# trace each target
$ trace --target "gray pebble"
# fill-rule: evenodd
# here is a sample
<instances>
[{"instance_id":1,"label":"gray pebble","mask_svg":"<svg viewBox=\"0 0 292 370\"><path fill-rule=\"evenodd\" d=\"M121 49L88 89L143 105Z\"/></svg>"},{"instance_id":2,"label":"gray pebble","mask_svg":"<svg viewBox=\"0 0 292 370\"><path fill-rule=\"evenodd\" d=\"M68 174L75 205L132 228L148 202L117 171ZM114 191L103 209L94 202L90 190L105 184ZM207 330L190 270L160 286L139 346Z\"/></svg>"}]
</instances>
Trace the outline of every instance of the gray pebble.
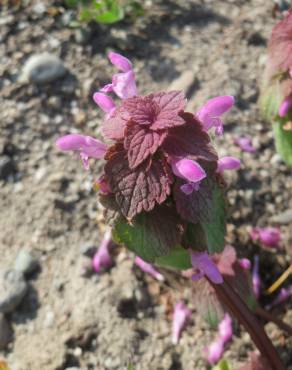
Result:
<instances>
[{"instance_id":1,"label":"gray pebble","mask_svg":"<svg viewBox=\"0 0 292 370\"><path fill-rule=\"evenodd\" d=\"M289 209L279 214L272 217L272 221L276 223L283 224L288 224L292 222L292 209Z\"/></svg>"},{"instance_id":2,"label":"gray pebble","mask_svg":"<svg viewBox=\"0 0 292 370\"><path fill-rule=\"evenodd\" d=\"M5 349L12 338L12 331L11 327L9 323L5 317L1 312L0 314L0 350L1 350Z\"/></svg>"},{"instance_id":3,"label":"gray pebble","mask_svg":"<svg viewBox=\"0 0 292 370\"><path fill-rule=\"evenodd\" d=\"M24 249L21 249L18 254L15 261L14 265L14 269L18 271L24 273L22 274L27 275L35 271L38 266L38 262L36 258L28 251Z\"/></svg>"},{"instance_id":4,"label":"gray pebble","mask_svg":"<svg viewBox=\"0 0 292 370\"><path fill-rule=\"evenodd\" d=\"M64 76L67 71L61 60L57 56L47 53L42 53L31 56L24 65L20 79L23 82L30 81L37 84L43 84L51 82Z\"/></svg>"},{"instance_id":5,"label":"gray pebble","mask_svg":"<svg viewBox=\"0 0 292 370\"><path fill-rule=\"evenodd\" d=\"M28 287L23 275L21 272L13 270L0 270L0 313L7 313L12 312L21 302L27 292Z\"/></svg>"}]
</instances>

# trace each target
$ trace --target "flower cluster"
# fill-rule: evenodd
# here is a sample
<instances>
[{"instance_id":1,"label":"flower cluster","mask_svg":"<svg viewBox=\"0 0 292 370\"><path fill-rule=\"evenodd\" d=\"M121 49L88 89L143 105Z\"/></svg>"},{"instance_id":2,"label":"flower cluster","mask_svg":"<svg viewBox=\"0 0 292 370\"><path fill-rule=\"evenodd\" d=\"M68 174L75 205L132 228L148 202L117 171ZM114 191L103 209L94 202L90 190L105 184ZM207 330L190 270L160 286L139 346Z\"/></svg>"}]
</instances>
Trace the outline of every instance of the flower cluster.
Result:
<instances>
[{"instance_id":1,"label":"flower cluster","mask_svg":"<svg viewBox=\"0 0 292 370\"><path fill-rule=\"evenodd\" d=\"M189 223L212 222L212 200L214 189L222 185L221 173L226 170L239 168L240 163L237 159L230 157L219 158L212 144L208 131L214 128L217 135L222 135L223 129L221 115L229 110L235 102L232 96L220 96L210 100L194 114L185 112L186 100L183 92L177 91L160 92L142 96L138 94L132 63L126 58L112 51L109 55L110 62L120 71L112 77L112 82L93 95L94 102L106 113L101 127L107 145L97 139L77 134L65 136L57 140L57 146L64 151L71 150L79 152L85 168L89 169L89 158L104 159L105 163L102 176L96 181L104 204L130 225L134 224L138 217L149 213L150 217L144 222L148 229L149 234L153 233L161 246L161 250L155 252L157 256L164 254L173 246L183 244L183 236ZM116 104L110 93L114 94L121 99L120 104ZM191 249L190 242L184 246ZM163 220L163 225L159 225L159 220Z\"/></svg>"}]
</instances>

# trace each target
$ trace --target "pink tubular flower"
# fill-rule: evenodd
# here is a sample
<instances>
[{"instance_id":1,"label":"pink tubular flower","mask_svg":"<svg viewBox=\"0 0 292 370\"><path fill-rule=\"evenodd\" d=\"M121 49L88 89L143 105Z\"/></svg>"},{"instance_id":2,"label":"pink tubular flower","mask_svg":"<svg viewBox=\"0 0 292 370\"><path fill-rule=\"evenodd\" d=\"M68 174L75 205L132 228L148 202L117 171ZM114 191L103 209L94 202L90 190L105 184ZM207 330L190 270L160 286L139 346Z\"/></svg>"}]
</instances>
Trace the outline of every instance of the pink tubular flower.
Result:
<instances>
[{"instance_id":1,"label":"pink tubular flower","mask_svg":"<svg viewBox=\"0 0 292 370\"><path fill-rule=\"evenodd\" d=\"M209 279L215 284L219 284L223 283L223 279L215 263L211 260L206 252L192 252L191 255L191 260L192 266L198 271L192 276L192 280L197 280L205 276Z\"/></svg>"},{"instance_id":2,"label":"pink tubular flower","mask_svg":"<svg viewBox=\"0 0 292 370\"><path fill-rule=\"evenodd\" d=\"M109 58L112 64L116 66L122 73L118 73L113 75L112 79L112 83L104 86L100 91L106 93L113 91L120 99L125 99L133 97L137 95L137 89L135 79L135 75L132 69L132 64L128 59L121 55L117 53L111 52L109 54Z\"/></svg>"},{"instance_id":3,"label":"pink tubular flower","mask_svg":"<svg viewBox=\"0 0 292 370\"><path fill-rule=\"evenodd\" d=\"M183 179L188 181L188 183L181 186L181 190L186 194L191 194L194 190L198 190L200 181L206 177L206 173L202 167L195 161L189 159L183 158L185 159L172 160L171 163L173 173L177 176Z\"/></svg>"},{"instance_id":4,"label":"pink tubular flower","mask_svg":"<svg viewBox=\"0 0 292 370\"><path fill-rule=\"evenodd\" d=\"M255 256L254 257L254 264L252 272L252 280L253 290L256 298L258 299L260 295L261 285L261 279L259 273L259 256L257 255Z\"/></svg>"},{"instance_id":5,"label":"pink tubular flower","mask_svg":"<svg viewBox=\"0 0 292 370\"><path fill-rule=\"evenodd\" d=\"M159 281L164 281L164 279L163 275L156 270L151 264L146 262L142 259L140 257L136 256L135 259L135 264L143 271L147 273Z\"/></svg>"},{"instance_id":6,"label":"pink tubular flower","mask_svg":"<svg viewBox=\"0 0 292 370\"><path fill-rule=\"evenodd\" d=\"M173 345L178 344L181 334L181 333L188 321L191 315L191 310L186 307L184 303L181 301L175 305L174 310L173 316L172 337L172 341Z\"/></svg>"},{"instance_id":7,"label":"pink tubular flower","mask_svg":"<svg viewBox=\"0 0 292 370\"><path fill-rule=\"evenodd\" d=\"M218 136L223 134L223 123L221 120L220 116L226 112L230 110L234 103L234 96L219 96L212 99L208 100L206 104L201 107L196 114L196 116L203 124L205 130L208 131L210 128L215 127L215 132Z\"/></svg>"},{"instance_id":8,"label":"pink tubular flower","mask_svg":"<svg viewBox=\"0 0 292 370\"><path fill-rule=\"evenodd\" d=\"M292 96L287 96L289 97L286 97L280 106L279 111L278 113L281 118L285 117L290 110L291 110L292 106Z\"/></svg>"},{"instance_id":9,"label":"pink tubular flower","mask_svg":"<svg viewBox=\"0 0 292 370\"><path fill-rule=\"evenodd\" d=\"M222 157L218 160L217 171L217 172L221 173L226 170L234 170L239 169L241 164L239 159L229 156L224 156L226 157Z\"/></svg>"},{"instance_id":10,"label":"pink tubular flower","mask_svg":"<svg viewBox=\"0 0 292 370\"><path fill-rule=\"evenodd\" d=\"M256 148L254 147L250 138L248 137L239 137L234 140L234 143L240 147L242 151L243 151L247 152L252 153L256 152Z\"/></svg>"},{"instance_id":11,"label":"pink tubular flower","mask_svg":"<svg viewBox=\"0 0 292 370\"><path fill-rule=\"evenodd\" d=\"M104 268L105 269L109 268L112 264L112 259L109 252L109 247L111 243L111 231L107 231L105 234L103 239L98 250L95 254L92 261L92 266L95 272L98 273Z\"/></svg>"},{"instance_id":12,"label":"pink tubular flower","mask_svg":"<svg viewBox=\"0 0 292 370\"><path fill-rule=\"evenodd\" d=\"M96 92L95 94L94 92L93 98L94 102L106 113L107 113L108 117L111 117L116 107L116 106L112 98L100 92Z\"/></svg>"},{"instance_id":13,"label":"pink tubular flower","mask_svg":"<svg viewBox=\"0 0 292 370\"><path fill-rule=\"evenodd\" d=\"M250 235L253 241L257 241L258 240L264 245L268 247L271 247L278 248L281 240L281 233L279 228L271 227L264 228L256 227L251 230Z\"/></svg>"},{"instance_id":14,"label":"pink tubular flower","mask_svg":"<svg viewBox=\"0 0 292 370\"><path fill-rule=\"evenodd\" d=\"M107 145L96 139L91 137L77 134L70 134L60 138L56 141L56 145L60 150L65 151L78 151L83 162L84 167L87 169L89 168L89 163L88 159L91 157L98 159L102 159L107 149Z\"/></svg>"},{"instance_id":15,"label":"pink tubular flower","mask_svg":"<svg viewBox=\"0 0 292 370\"><path fill-rule=\"evenodd\" d=\"M281 288L279 293L277 297L276 297L272 303L266 306L267 309L270 309L279 304L281 304L291 297L292 297L292 285L291 285L287 288Z\"/></svg>"},{"instance_id":16,"label":"pink tubular flower","mask_svg":"<svg viewBox=\"0 0 292 370\"><path fill-rule=\"evenodd\" d=\"M224 344L231 340L232 336L233 336L232 321L232 320L229 314L226 313L224 316L223 320L220 323L218 327L219 331L219 336L223 342Z\"/></svg>"}]
</instances>

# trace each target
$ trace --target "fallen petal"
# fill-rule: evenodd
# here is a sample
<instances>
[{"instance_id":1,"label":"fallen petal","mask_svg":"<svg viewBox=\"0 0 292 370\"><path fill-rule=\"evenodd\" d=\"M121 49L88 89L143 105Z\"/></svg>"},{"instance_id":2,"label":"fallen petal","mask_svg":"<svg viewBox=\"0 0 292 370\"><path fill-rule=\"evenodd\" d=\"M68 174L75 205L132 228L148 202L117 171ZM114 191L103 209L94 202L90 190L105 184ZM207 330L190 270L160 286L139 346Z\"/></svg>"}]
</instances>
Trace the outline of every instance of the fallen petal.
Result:
<instances>
[{"instance_id":1,"label":"fallen petal","mask_svg":"<svg viewBox=\"0 0 292 370\"><path fill-rule=\"evenodd\" d=\"M151 264L146 262L142 259L140 257L136 256L135 259L135 264L143 271L147 273L156 279L160 281L164 281L164 279L163 275L154 268Z\"/></svg>"},{"instance_id":2,"label":"fallen petal","mask_svg":"<svg viewBox=\"0 0 292 370\"><path fill-rule=\"evenodd\" d=\"M195 183L199 181L200 181L206 177L206 173L202 167L195 161L188 159L181 159L177 160L172 160L171 163L173 173L177 176L191 182Z\"/></svg>"},{"instance_id":3,"label":"fallen petal","mask_svg":"<svg viewBox=\"0 0 292 370\"><path fill-rule=\"evenodd\" d=\"M259 273L259 256L257 255L255 256L254 257L254 264L252 272L252 281L253 289L255 296L258 299L260 297L261 283L261 279Z\"/></svg>"},{"instance_id":4,"label":"fallen petal","mask_svg":"<svg viewBox=\"0 0 292 370\"><path fill-rule=\"evenodd\" d=\"M239 137L241 138L236 138L234 141L235 144L239 146L242 150L243 151L247 152L252 153L256 152L256 148L254 147L250 138L248 137Z\"/></svg>"},{"instance_id":5,"label":"fallen petal","mask_svg":"<svg viewBox=\"0 0 292 370\"><path fill-rule=\"evenodd\" d=\"M172 343L174 344L178 344L181 334L181 333L188 321L191 315L191 310L187 308L183 302L179 302L175 305L174 310L173 316L172 337Z\"/></svg>"},{"instance_id":6,"label":"fallen petal","mask_svg":"<svg viewBox=\"0 0 292 370\"><path fill-rule=\"evenodd\" d=\"M109 252L109 247L111 243L111 231L107 231L104 237L97 252L95 254L92 261L92 266L95 272L98 273L102 270L100 269L106 269L112 266L112 260L111 256Z\"/></svg>"},{"instance_id":7,"label":"fallen petal","mask_svg":"<svg viewBox=\"0 0 292 370\"><path fill-rule=\"evenodd\" d=\"M232 320L229 314L226 313L224 316L223 320L220 322L218 327L220 339L222 340L223 344L224 344L231 340L233 335Z\"/></svg>"},{"instance_id":8,"label":"fallen petal","mask_svg":"<svg viewBox=\"0 0 292 370\"><path fill-rule=\"evenodd\" d=\"M206 348L204 350L208 363L213 365L217 363L220 359L222 356L224 352L224 346L223 342L219 339L218 339L213 342Z\"/></svg>"},{"instance_id":9,"label":"fallen petal","mask_svg":"<svg viewBox=\"0 0 292 370\"><path fill-rule=\"evenodd\" d=\"M226 170L230 170L239 169L240 167L240 160L234 157L228 156L224 156L226 157L223 157L218 160L217 171L221 173Z\"/></svg>"},{"instance_id":10,"label":"fallen petal","mask_svg":"<svg viewBox=\"0 0 292 370\"><path fill-rule=\"evenodd\" d=\"M132 64L129 59L119 54L114 52L110 52L108 55L108 57L111 63L119 69L120 71L125 72L132 70Z\"/></svg>"}]
</instances>

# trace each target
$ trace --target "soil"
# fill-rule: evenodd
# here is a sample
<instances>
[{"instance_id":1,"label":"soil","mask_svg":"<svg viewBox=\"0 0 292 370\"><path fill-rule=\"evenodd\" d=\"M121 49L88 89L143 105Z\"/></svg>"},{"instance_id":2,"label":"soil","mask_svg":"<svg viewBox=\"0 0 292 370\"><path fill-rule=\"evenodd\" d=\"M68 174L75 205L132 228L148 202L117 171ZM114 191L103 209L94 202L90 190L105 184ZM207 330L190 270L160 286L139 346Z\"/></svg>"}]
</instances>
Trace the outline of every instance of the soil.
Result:
<instances>
[{"instance_id":1,"label":"soil","mask_svg":"<svg viewBox=\"0 0 292 370\"><path fill-rule=\"evenodd\" d=\"M15 337L6 350L0 353L12 370L62 370L73 366L79 369L122 370L131 362L136 370L201 370L209 368L203 356L203 349L215 336L195 311L177 347L171 344L171 306L177 299L184 298L190 307L194 307L190 290L181 285L176 289L169 289L169 285L156 282L133 266L133 255L121 249L116 255L114 268L99 275L85 276L84 269L90 260L81 253L88 246L98 246L105 229L101 210L91 186L98 173L97 165L87 174L77 157L57 152L54 143L57 138L67 133L78 132L98 136L102 115L91 99L92 93L109 80L113 70L105 56L111 49L126 55L134 63L140 94L169 89L185 71L192 77L179 81L187 91L190 109L197 109L206 99L219 95L234 95L237 103L225 120L225 134L216 144L220 155L235 155L242 159L242 169L227 176L229 209L227 242L235 246L240 256L251 258L256 254L260 254L262 282L266 288L291 264L292 244L292 224L281 225L283 248L279 251L263 249L250 241L248 231L251 227L273 225L272 217L292 208L291 172L275 152L271 126L262 119L257 106L260 79L265 65L267 40L275 21L272 1L262 0L149 1L145 2L145 15L132 22L124 22L111 26L88 25L81 30L68 26L76 15L62 6L62 2L43 1L43 9L38 1L24 2L17 7L2 7L0 18L0 82L1 116L0 158L7 162L8 175L0 180L0 268L12 266L19 250L24 247L38 256L40 269L29 277L29 291L22 303L8 318L13 327ZM25 62L32 54L49 52L60 57L70 73L63 79L47 85L22 84L18 79ZM254 349L247 332L238 329L224 356L235 369L245 362L248 352ZM270 322L266 329L288 369L292 369L292 339ZM234 137L249 134L257 151L253 154L241 152L233 143ZM283 320L292 323L292 306L288 302L272 311ZM262 304L269 302L273 297L263 297Z\"/></svg>"}]
</instances>

